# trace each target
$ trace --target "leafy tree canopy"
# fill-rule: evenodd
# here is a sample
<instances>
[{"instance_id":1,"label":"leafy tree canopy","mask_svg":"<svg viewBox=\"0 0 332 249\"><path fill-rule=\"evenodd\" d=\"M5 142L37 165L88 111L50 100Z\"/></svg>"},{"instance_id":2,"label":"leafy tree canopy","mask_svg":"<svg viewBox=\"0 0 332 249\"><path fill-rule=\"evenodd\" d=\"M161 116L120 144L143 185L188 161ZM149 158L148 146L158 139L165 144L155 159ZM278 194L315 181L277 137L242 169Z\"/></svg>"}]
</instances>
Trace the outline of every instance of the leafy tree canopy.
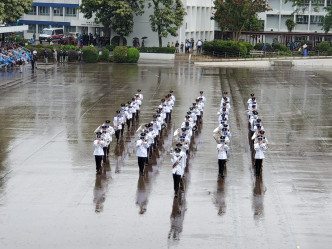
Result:
<instances>
[{"instance_id":1,"label":"leafy tree canopy","mask_svg":"<svg viewBox=\"0 0 332 249\"><path fill-rule=\"evenodd\" d=\"M80 9L84 15L84 17L90 19L95 15L96 21L102 23L104 27L111 28L121 37L126 36L133 31L133 18L134 14L139 15L143 13L144 4L144 0L82 0L82 5L81 3Z\"/></svg>"},{"instance_id":2,"label":"leafy tree canopy","mask_svg":"<svg viewBox=\"0 0 332 249\"><path fill-rule=\"evenodd\" d=\"M322 24L322 28L326 34L327 33L330 31L330 30L332 26L332 6L328 6L324 8L327 12L326 16L324 17L321 26Z\"/></svg>"},{"instance_id":3,"label":"leafy tree canopy","mask_svg":"<svg viewBox=\"0 0 332 249\"><path fill-rule=\"evenodd\" d=\"M268 4L268 0L224 0L226 1L218 0L214 0L214 7L215 11L212 17L218 24L222 30L228 29L234 32L233 40L239 40L241 33L246 27L250 27L250 21L257 19L257 13L267 11L272 9Z\"/></svg>"},{"instance_id":4,"label":"leafy tree canopy","mask_svg":"<svg viewBox=\"0 0 332 249\"><path fill-rule=\"evenodd\" d=\"M0 23L13 23L17 21L24 13L28 13L31 9L32 4L34 0L1 0L0 3Z\"/></svg>"},{"instance_id":5,"label":"leafy tree canopy","mask_svg":"<svg viewBox=\"0 0 332 249\"><path fill-rule=\"evenodd\" d=\"M152 31L157 32L159 41L159 47L162 47L162 37L167 37L169 34L173 36L177 36L177 32L179 28L183 23L184 17L186 13L181 0L149 0L149 8L153 7L153 13L150 17L150 22Z\"/></svg>"}]
</instances>

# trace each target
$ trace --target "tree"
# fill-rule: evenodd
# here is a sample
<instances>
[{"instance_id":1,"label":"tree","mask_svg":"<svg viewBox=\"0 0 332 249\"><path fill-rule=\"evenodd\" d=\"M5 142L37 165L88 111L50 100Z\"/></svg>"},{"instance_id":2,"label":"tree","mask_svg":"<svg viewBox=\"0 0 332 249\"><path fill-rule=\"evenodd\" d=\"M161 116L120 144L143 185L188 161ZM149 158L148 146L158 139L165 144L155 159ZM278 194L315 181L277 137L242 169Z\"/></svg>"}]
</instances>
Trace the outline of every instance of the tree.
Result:
<instances>
[{"instance_id":1,"label":"tree","mask_svg":"<svg viewBox=\"0 0 332 249\"><path fill-rule=\"evenodd\" d=\"M212 18L217 22L221 29L228 29L233 31L233 40L238 41L242 32L246 26L250 26L250 21L253 18L258 19L257 13L267 11L272 9L268 4L268 0L214 0L214 7L215 11L213 14Z\"/></svg>"},{"instance_id":2,"label":"tree","mask_svg":"<svg viewBox=\"0 0 332 249\"><path fill-rule=\"evenodd\" d=\"M332 6L328 6L324 8L327 12L327 13L323 19L322 22L321 26L325 33L328 33L330 30L332 26Z\"/></svg>"},{"instance_id":3,"label":"tree","mask_svg":"<svg viewBox=\"0 0 332 249\"><path fill-rule=\"evenodd\" d=\"M143 4L144 0L82 0L82 3L80 7L81 12L84 14L84 17L89 19L93 17L95 13L96 21L102 23L105 28L112 28L120 37L120 45L123 45L123 37L129 35L133 30L133 20L134 14L139 15L143 14Z\"/></svg>"},{"instance_id":4,"label":"tree","mask_svg":"<svg viewBox=\"0 0 332 249\"><path fill-rule=\"evenodd\" d=\"M177 36L177 32L179 28L183 23L183 20L186 13L181 0L149 0L149 8L153 7L153 13L150 17L150 22L152 31L157 32L158 36L159 43L159 47L162 47L162 38L164 37L166 38L169 34L173 36Z\"/></svg>"},{"instance_id":5,"label":"tree","mask_svg":"<svg viewBox=\"0 0 332 249\"><path fill-rule=\"evenodd\" d=\"M294 20L292 18L288 18L285 22L285 26L286 25L289 32L293 32L292 31L296 25L296 21L295 23Z\"/></svg>"},{"instance_id":6,"label":"tree","mask_svg":"<svg viewBox=\"0 0 332 249\"><path fill-rule=\"evenodd\" d=\"M0 23L15 23L24 13L28 13L31 9L32 4L34 0L1 0L0 3Z\"/></svg>"}]
</instances>

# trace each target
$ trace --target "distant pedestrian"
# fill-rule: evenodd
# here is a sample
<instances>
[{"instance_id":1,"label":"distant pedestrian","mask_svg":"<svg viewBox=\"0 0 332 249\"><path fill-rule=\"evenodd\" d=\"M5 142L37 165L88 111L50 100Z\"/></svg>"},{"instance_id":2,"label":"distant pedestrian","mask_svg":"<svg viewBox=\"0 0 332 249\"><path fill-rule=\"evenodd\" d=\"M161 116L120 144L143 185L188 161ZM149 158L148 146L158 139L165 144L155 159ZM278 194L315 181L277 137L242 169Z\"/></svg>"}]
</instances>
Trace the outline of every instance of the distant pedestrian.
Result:
<instances>
[{"instance_id":1,"label":"distant pedestrian","mask_svg":"<svg viewBox=\"0 0 332 249\"><path fill-rule=\"evenodd\" d=\"M48 53L46 49L44 49L44 63L47 64L48 64Z\"/></svg>"},{"instance_id":2,"label":"distant pedestrian","mask_svg":"<svg viewBox=\"0 0 332 249\"><path fill-rule=\"evenodd\" d=\"M21 57L18 61L19 69L21 74L23 71L23 62Z\"/></svg>"},{"instance_id":3,"label":"distant pedestrian","mask_svg":"<svg viewBox=\"0 0 332 249\"><path fill-rule=\"evenodd\" d=\"M53 53L54 61L57 62L57 50L55 49L54 48Z\"/></svg>"},{"instance_id":4,"label":"distant pedestrian","mask_svg":"<svg viewBox=\"0 0 332 249\"><path fill-rule=\"evenodd\" d=\"M184 44L185 43L181 42L180 49L181 53L185 52L184 51Z\"/></svg>"},{"instance_id":5,"label":"distant pedestrian","mask_svg":"<svg viewBox=\"0 0 332 249\"><path fill-rule=\"evenodd\" d=\"M179 43L180 42L176 41L175 46L176 50L175 53L179 53Z\"/></svg>"},{"instance_id":6,"label":"distant pedestrian","mask_svg":"<svg viewBox=\"0 0 332 249\"><path fill-rule=\"evenodd\" d=\"M256 177L260 178L262 166L263 162L264 157L265 159L264 153L267 149L267 144L266 142L262 136L259 136L257 139L257 143L254 144L255 154L255 161Z\"/></svg>"},{"instance_id":7,"label":"distant pedestrian","mask_svg":"<svg viewBox=\"0 0 332 249\"><path fill-rule=\"evenodd\" d=\"M66 64L68 61L69 54L68 51L65 51L64 54Z\"/></svg>"},{"instance_id":8,"label":"distant pedestrian","mask_svg":"<svg viewBox=\"0 0 332 249\"><path fill-rule=\"evenodd\" d=\"M60 64L61 62L62 64L64 60L63 57L63 53L62 48L59 53Z\"/></svg>"}]
</instances>

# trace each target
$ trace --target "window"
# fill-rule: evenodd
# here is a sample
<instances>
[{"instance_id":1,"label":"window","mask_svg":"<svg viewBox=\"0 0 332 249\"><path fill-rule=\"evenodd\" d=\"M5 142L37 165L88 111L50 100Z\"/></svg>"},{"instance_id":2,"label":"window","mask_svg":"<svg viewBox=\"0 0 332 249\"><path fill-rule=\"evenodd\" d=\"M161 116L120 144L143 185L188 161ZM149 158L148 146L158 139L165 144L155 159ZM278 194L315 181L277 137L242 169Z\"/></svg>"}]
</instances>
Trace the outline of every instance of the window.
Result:
<instances>
[{"instance_id":1,"label":"window","mask_svg":"<svg viewBox=\"0 0 332 249\"><path fill-rule=\"evenodd\" d=\"M26 32L31 33L36 33L36 25L34 24L29 24L28 27L28 31Z\"/></svg>"},{"instance_id":2,"label":"window","mask_svg":"<svg viewBox=\"0 0 332 249\"><path fill-rule=\"evenodd\" d=\"M71 33L76 33L76 26L65 26L65 32L66 34Z\"/></svg>"},{"instance_id":3,"label":"window","mask_svg":"<svg viewBox=\"0 0 332 249\"><path fill-rule=\"evenodd\" d=\"M56 16L63 16L63 8L61 7L53 7L53 15Z\"/></svg>"},{"instance_id":4,"label":"window","mask_svg":"<svg viewBox=\"0 0 332 249\"><path fill-rule=\"evenodd\" d=\"M29 11L28 15L37 15L37 7L36 6L32 6L30 12Z\"/></svg>"},{"instance_id":5,"label":"window","mask_svg":"<svg viewBox=\"0 0 332 249\"><path fill-rule=\"evenodd\" d=\"M308 15L297 15L296 18L296 23L299 24L308 24Z\"/></svg>"},{"instance_id":6,"label":"window","mask_svg":"<svg viewBox=\"0 0 332 249\"><path fill-rule=\"evenodd\" d=\"M49 28L49 25L38 25L38 33L42 33L43 29L48 28Z\"/></svg>"},{"instance_id":7,"label":"window","mask_svg":"<svg viewBox=\"0 0 332 249\"><path fill-rule=\"evenodd\" d=\"M50 8L49 7L39 6L39 15L48 16L50 15Z\"/></svg>"},{"instance_id":8,"label":"window","mask_svg":"<svg viewBox=\"0 0 332 249\"><path fill-rule=\"evenodd\" d=\"M331 6L332 0L327 0L327 5L325 6Z\"/></svg>"},{"instance_id":9,"label":"window","mask_svg":"<svg viewBox=\"0 0 332 249\"><path fill-rule=\"evenodd\" d=\"M76 17L76 8L65 8L65 16L71 16Z\"/></svg>"},{"instance_id":10,"label":"window","mask_svg":"<svg viewBox=\"0 0 332 249\"><path fill-rule=\"evenodd\" d=\"M323 16L311 16L310 19L310 24L321 24L323 19Z\"/></svg>"}]
</instances>

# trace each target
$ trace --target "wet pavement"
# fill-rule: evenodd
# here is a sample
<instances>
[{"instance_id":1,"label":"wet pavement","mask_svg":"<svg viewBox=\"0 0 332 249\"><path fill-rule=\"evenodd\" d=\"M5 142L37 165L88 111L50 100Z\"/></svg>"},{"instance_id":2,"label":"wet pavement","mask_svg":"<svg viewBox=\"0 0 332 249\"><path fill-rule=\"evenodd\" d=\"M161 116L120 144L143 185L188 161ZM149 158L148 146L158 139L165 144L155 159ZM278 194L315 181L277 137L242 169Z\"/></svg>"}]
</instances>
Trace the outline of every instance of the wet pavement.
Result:
<instances>
[{"instance_id":1,"label":"wet pavement","mask_svg":"<svg viewBox=\"0 0 332 249\"><path fill-rule=\"evenodd\" d=\"M314 68L286 69L279 68L249 69L197 67L186 63L146 63L138 65L73 65L66 65L41 67L33 74L28 67L22 75L1 73L0 82L19 79L16 83L0 88L0 248L236 248L329 248L332 243L332 183L331 179L332 139L332 73ZM189 167L186 177L186 191L180 198L174 199L169 151L173 142L172 133L180 125L186 112L199 94L200 89L208 99L205 105L202 129L195 135L189 160ZM119 145L112 142L110 158L101 175L96 175L92 144L95 128L105 120L113 118L120 104L130 99L139 87L144 95L140 120L130 132L126 131ZM176 97L172 119L154 156L146 168L147 174L139 179L135 145L135 131L139 125L150 121L161 98L172 89ZM269 147L264 163L262 179L256 180L251 162L247 128L246 102L251 92L255 93L259 104L258 109L269 140ZM217 125L217 114L222 91L228 91L231 99L230 126L233 134L227 167L227 175L224 180L217 180L217 161L216 144L211 133Z\"/></svg>"}]
</instances>

